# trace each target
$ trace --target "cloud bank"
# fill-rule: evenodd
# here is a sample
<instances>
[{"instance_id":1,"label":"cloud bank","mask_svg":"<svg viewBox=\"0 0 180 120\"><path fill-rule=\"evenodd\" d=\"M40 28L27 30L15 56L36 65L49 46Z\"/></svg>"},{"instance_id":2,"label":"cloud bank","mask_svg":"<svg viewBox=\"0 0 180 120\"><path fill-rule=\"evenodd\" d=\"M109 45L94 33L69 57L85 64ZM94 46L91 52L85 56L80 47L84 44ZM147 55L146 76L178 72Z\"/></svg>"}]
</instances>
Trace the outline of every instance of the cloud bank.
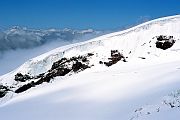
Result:
<instances>
[{"instance_id":1,"label":"cloud bank","mask_svg":"<svg viewBox=\"0 0 180 120\"><path fill-rule=\"evenodd\" d=\"M0 32L0 75L2 75L13 70L28 60L39 55L44 53L61 46L73 43L78 42L84 41L104 34L108 32L100 31L96 31L91 29L85 30L77 30L67 29L61 30L55 29L41 30L29 29L16 26L4 31L2 29Z\"/></svg>"},{"instance_id":2,"label":"cloud bank","mask_svg":"<svg viewBox=\"0 0 180 120\"><path fill-rule=\"evenodd\" d=\"M24 28L18 27L17 26L5 31L0 31L0 52L4 52L9 50L24 49L34 48L35 47L40 46L47 43L47 42L58 41L66 41L71 42L75 40L81 39L87 37L91 38L99 35L103 32L97 31L93 31L92 29L77 31L79 30L73 30L69 29L59 30L54 29L44 30L36 30Z\"/></svg>"}]
</instances>

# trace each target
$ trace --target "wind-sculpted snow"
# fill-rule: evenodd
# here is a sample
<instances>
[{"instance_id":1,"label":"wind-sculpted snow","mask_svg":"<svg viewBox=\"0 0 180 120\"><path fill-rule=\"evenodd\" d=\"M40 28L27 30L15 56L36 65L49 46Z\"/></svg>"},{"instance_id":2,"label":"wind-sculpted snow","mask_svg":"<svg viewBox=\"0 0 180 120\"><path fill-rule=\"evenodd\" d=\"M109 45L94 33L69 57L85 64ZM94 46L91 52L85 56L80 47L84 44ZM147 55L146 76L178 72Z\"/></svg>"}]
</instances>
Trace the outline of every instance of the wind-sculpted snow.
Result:
<instances>
[{"instance_id":1,"label":"wind-sculpted snow","mask_svg":"<svg viewBox=\"0 0 180 120\"><path fill-rule=\"evenodd\" d=\"M164 114L163 112L167 111L168 110L174 109L178 110L179 109L180 111L180 90L177 90L168 95L164 96L160 102L160 103L155 104L151 105L151 104L143 106L139 108L134 111L134 115L133 116L130 120L139 120L150 119L148 118L152 119L156 119L157 118L152 115L157 114Z\"/></svg>"}]
</instances>

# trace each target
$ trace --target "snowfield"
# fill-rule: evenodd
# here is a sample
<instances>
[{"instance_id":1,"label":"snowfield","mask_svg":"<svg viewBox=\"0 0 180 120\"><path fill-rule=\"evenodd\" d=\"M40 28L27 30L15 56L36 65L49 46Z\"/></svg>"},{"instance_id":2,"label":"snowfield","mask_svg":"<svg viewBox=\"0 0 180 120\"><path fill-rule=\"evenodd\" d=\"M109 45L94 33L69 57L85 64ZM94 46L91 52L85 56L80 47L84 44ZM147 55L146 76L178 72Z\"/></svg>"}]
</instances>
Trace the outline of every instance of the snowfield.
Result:
<instances>
[{"instance_id":1,"label":"snowfield","mask_svg":"<svg viewBox=\"0 0 180 120\"><path fill-rule=\"evenodd\" d=\"M6 95L0 98L0 115L2 119L9 120L15 119L22 120L89 120L179 120L180 116L180 15L175 15L150 21L127 30L109 34L84 42L58 48L28 61L15 70L0 77L0 85L7 86L9 90ZM52 67L54 63L63 58L70 58L74 56L85 55L88 53L94 54L86 60L89 62L81 62L91 67L74 72L71 64L77 64L73 62L68 63L67 67L73 70L64 76L55 76L48 82L42 82L42 84L34 85L39 78L35 78L28 79L24 82L15 80L15 76L18 73L27 74L31 76L37 76L43 73L44 76L53 71ZM157 47L157 42L160 42L160 46L162 41L158 41L158 35L168 36L172 36L176 43L168 43L168 48L162 49ZM17 89L26 84L32 83L33 80L33 85L28 89L20 93L15 92ZM118 59L117 57L113 58L112 50L117 50L115 54L119 52L122 58ZM106 63L110 63L111 59L113 64L108 67ZM167 47L166 43L163 47Z\"/></svg>"}]
</instances>

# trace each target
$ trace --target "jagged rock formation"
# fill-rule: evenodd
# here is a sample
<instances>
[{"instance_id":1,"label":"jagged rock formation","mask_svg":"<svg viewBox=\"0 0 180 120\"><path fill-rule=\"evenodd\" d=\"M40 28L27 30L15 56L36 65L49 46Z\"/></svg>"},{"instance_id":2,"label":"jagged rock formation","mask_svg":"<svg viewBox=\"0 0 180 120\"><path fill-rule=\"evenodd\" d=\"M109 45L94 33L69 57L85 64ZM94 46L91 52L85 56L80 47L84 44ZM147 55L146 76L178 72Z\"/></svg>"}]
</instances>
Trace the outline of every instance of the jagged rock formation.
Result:
<instances>
[{"instance_id":1,"label":"jagged rock formation","mask_svg":"<svg viewBox=\"0 0 180 120\"><path fill-rule=\"evenodd\" d=\"M122 54L117 50L111 50L111 57L107 59L110 61L106 62L99 61L99 64L104 64L109 67L109 66L113 66L112 65L117 63L118 61L123 60L125 62L126 62L125 57L122 55L124 54Z\"/></svg>"},{"instance_id":2,"label":"jagged rock formation","mask_svg":"<svg viewBox=\"0 0 180 120\"><path fill-rule=\"evenodd\" d=\"M30 88L35 86L34 81L31 82L22 86L15 91L15 93L20 93L25 91L29 89L30 89Z\"/></svg>"},{"instance_id":3,"label":"jagged rock formation","mask_svg":"<svg viewBox=\"0 0 180 120\"><path fill-rule=\"evenodd\" d=\"M9 90L6 86L0 85L0 98L4 97Z\"/></svg>"},{"instance_id":4,"label":"jagged rock formation","mask_svg":"<svg viewBox=\"0 0 180 120\"><path fill-rule=\"evenodd\" d=\"M36 76L30 76L26 74L24 75L20 74L22 73L17 73L15 76L15 81L24 82L27 80L35 79L39 79L36 81L32 81L29 83L22 86L15 90L15 93L20 93L25 91L31 88L32 87L36 87L34 86L39 85L43 83L44 82L49 82L55 77L60 76L64 76L69 73L72 72L79 72L91 67L91 65L89 65L89 58L95 54L89 53L87 55L81 56L76 57L66 58L65 57L56 62L54 62L50 70L49 70L45 73L40 74Z\"/></svg>"},{"instance_id":5,"label":"jagged rock formation","mask_svg":"<svg viewBox=\"0 0 180 120\"><path fill-rule=\"evenodd\" d=\"M76 56L69 58L64 57L57 61L53 63L52 67L47 72L34 76L29 75L31 74L26 74L18 73L16 74L14 80L17 82L23 83L26 82L26 83L22 85L13 91L15 92L16 93L20 93L25 91L31 88L41 84L45 82L49 82L54 78L58 76L64 76L68 74L69 73L77 73L93 66L94 65L90 65L90 58L95 54L91 53L86 53L88 54ZM107 59L110 61L106 62L99 61L100 64L103 64L109 67L110 66L117 63L117 62L121 60L125 62L126 62L125 57L117 50L111 50L111 56ZM0 95L1 93L0 97L4 97L8 91L10 91L7 87L4 86L0 88L1 90ZM11 90L12 92L13 90Z\"/></svg>"},{"instance_id":6,"label":"jagged rock formation","mask_svg":"<svg viewBox=\"0 0 180 120\"><path fill-rule=\"evenodd\" d=\"M33 79L28 75L26 74L24 75L20 74L22 73L18 73L15 75L15 79L13 80L17 81L24 82L29 79Z\"/></svg>"},{"instance_id":7,"label":"jagged rock formation","mask_svg":"<svg viewBox=\"0 0 180 120\"><path fill-rule=\"evenodd\" d=\"M175 42L175 41L173 36L169 36L162 35L158 36L157 37L156 47L161 49L165 50L171 47L172 47Z\"/></svg>"}]
</instances>

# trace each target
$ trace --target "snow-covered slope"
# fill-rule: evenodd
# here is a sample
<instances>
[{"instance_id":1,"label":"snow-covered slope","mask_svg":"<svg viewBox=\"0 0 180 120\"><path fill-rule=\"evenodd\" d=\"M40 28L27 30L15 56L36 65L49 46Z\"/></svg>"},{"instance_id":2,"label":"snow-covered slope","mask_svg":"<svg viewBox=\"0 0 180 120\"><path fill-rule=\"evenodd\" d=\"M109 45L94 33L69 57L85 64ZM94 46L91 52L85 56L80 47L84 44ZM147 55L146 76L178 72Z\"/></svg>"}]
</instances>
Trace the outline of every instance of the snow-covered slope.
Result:
<instances>
[{"instance_id":1,"label":"snow-covered slope","mask_svg":"<svg viewBox=\"0 0 180 120\"><path fill-rule=\"evenodd\" d=\"M1 98L2 107L0 109L0 114L3 119L10 120L14 118L31 120L32 119L54 120L58 119L69 120L73 119L100 120L119 120L146 119L151 120L158 119L169 120L171 119L178 120L180 109L180 97L179 92L180 82L179 78L180 68L180 15L157 19L137 26L127 30L105 35L88 41L58 48L28 61L12 72L0 77L0 85L7 86L9 90L5 96ZM57 63L69 69L68 74L64 75L58 75L53 71L57 72ZM18 72L31 77L22 82L14 79ZM21 93L17 94L17 89L27 84L30 85L29 89ZM47 75L53 75L49 82L51 83L41 82L37 86L37 81L47 77ZM77 62L81 61L84 66L76 71L74 66ZM65 58L65 65L60 60ZM163 45L162 41L166 41L166 45ZM42 74L43 74L43 77L36 77ZM75 60L71 58L76 55ZM88 60L83 60L84 57Z\"/></svg>"}]
</instances>

